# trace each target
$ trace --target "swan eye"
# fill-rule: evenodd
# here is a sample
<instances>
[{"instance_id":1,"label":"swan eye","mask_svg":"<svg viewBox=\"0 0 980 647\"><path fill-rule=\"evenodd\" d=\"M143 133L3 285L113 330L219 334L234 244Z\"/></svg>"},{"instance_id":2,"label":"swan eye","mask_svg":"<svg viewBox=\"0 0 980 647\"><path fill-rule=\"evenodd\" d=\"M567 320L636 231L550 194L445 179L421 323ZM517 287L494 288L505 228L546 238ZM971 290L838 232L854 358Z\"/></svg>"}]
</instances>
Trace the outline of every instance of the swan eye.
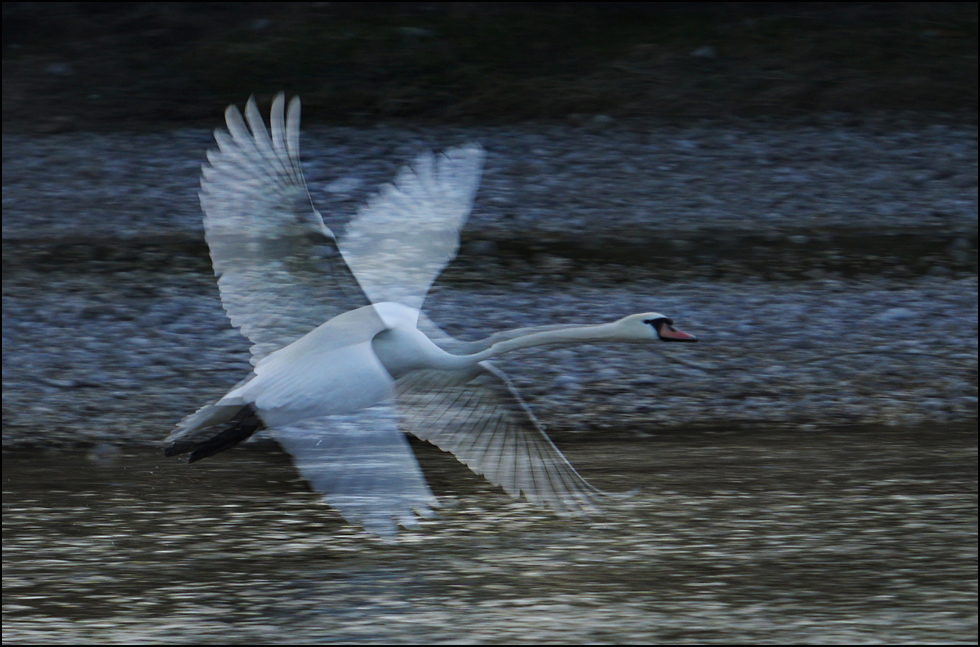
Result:
<instances>
[{"instance_id":1,"label":"swan eye","mask_svg":"<svg viewBox=\"0 0 980 647\"><path fill-rule=\"evenodd\" d=\"M673 326L673 322L671 319L664 317L653 319L644 319L642 323L652 325L655 329L659 329L660 325L665 324L669 326Z\"/></svg>"}]
</instances>

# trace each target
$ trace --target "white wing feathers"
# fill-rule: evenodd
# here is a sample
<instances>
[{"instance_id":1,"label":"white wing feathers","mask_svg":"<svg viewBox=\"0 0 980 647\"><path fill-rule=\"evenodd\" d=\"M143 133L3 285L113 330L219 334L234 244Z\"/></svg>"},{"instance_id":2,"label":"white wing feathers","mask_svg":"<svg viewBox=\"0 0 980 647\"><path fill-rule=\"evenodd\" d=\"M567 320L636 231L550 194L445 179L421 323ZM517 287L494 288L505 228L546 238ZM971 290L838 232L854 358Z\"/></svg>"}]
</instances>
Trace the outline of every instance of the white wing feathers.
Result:
<instances>
[{"instance_id":1,"label":"white wing feathers","mask_svg":"<svg viewBox=\"0 0 980 647\"><path fill-rule=\"evenodd\" d=\"M370 303L340 255L333 236L311 204L299 162L299 102L294 97L284 118L284 97L280 94L272 105L271 138L252 99L246 105L245 120L233 105L226 112L227 132L220 129L214 133L219 148L208 152L209 164L204 165L200 193L205 229L224 307L230 319L252 343L252 363L299 338L336 315Z\"/></svg>"},{"instance_id":2,"label":"white wing feathers","mask_svg":"<svg viewBox=\"0 0 980 647\"><path fill-rule=\"evenodd\" d=\"M433 282L458 251L460 232L471 210L481 174L485 153L480 146L470 145L449 150L437 157L430 154L419 155L411 166L401 170L393 184L386 186L360 209L357 216L348 226L340 246L346 261L373 303L395 301L418 310Z\"/></svg>"},{"instance_id":3,"label":"white wing feathers","mask_svg":"<svg viewBox=\"0 0 980 647\"><path fill-rule=\"evenodd\" d=\"M484 360L469 374L452 374L442 371L418 372L396 381L397 401L401 423L410 433L451 453L475 472L481 474L513 496L523 495L532 503L549 506L558 513L579 513L591 511L610 495L593 487L577 472L546 434L541 424L513 386L505 373L490 362ZM418 326L435 344L450 352L477 352L488 346L487 339L480 342L464 342L449 335L424 314L420 314ZM495 341L512 337L505 332L488 338ZM567 327L556 324L555 329Z\"/></svg>"},{"instance_id":4,"label":"white wing feathers","mask_svg":"<svg viewBox=\"0 0 980 647\"><path fill-rule=\"evenodd\" d=\"M409 444L397 425L393 408L389 405L378 405L350 415L337 415L307 420L300 423L277 428L274 433L278 441L293 456L295 465L314 490L323 494L325 500L349 521L360 524L367 530L383 537L392 537L398 534L398 524L411 528L418 525L415 515L430 517L439 505L428 486Z\"/></svg>"},{"instance_id":5,"label":"white wing feathers","mask_svg":"<svg viewBox=\"0 0 980 647\"><path fill-rule=\"evenodd\" d=\"M482 362L473 375L462 376L444 371L415 371L396 382L399 417L406 430L452 454L473 470L515 497L524 496L533 504L550 506L555 512L577 514L593 510L606 495L589 484L573 467L550 440L533 414L514 389L504 373L488 362Z\"/></svg>"}]
</instances>

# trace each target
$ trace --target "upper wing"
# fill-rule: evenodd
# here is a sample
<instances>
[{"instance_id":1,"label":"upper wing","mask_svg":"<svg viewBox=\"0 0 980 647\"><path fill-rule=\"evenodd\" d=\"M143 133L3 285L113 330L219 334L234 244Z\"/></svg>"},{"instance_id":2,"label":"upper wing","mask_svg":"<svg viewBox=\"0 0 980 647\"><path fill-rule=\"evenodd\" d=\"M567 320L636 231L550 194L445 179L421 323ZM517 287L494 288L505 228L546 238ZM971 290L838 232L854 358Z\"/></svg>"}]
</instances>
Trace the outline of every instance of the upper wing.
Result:
<instances>
[{"instance_id":1,"label":"upper wing","mask_svg":"<svg viewBox=\"0 0 980 647\"><path fill-rule=\"evenodd\" d=\"M478 145L471 145L449 150L437 158L430 154L419 155L412 165L402 169L392 184L385 187L362 207L348 226L340 247L350 267L372 302L395 301L419 310L433 281L458 251L460 232L470 212L480 179L485 152Z\"/></svg>"},{"instance_id":2,"label":"upper wing","mask_svg":"<svg viewBox=\"0 0 980 647\"><path fill-rule=\"evenodd\" d=\"M540 424L512 386L504 373L488 362L482 362L470 375L434 370L412 372L396 382L399 417L404 428L416 436L452 453L462 462L513 496L523 495L532 503L548 505L557 512L583 513L592 509L605 494L592 486L577 472L547 436Z\"/></svg>"},{"instance_id":3,"label":"upper wing","mask_svg":"<svg viewBox=\"0 0 980 647\"><path fill-rule=\"evenodd\" d=\"M314 490L323 494L326 501L352 523L360 523L367 531L386 537L392 537L398 534L398 523L409 528L417 525L416 515L431 516L438 503L427 484L411 448L397 424L391 405L378 405L350 415L326 416L275 429L273 433L282 446L292 455L295 465Z\"/></svg>"},{"instance_id":4,"label":"upper wing","mask_svg":"<svg viewBox=\"0 0 980 647\"><path fill-rule=\"evenodd\" d=\"M252 98L246 104L245 121L235 106L226 109L227 130L215 130L218 149L207 152L209 164L203 165L200 198L205 215L204 224L223 304L231 321L252 343L253 362L290 343L334 316L370 303L338 251L335 238L312 205L299 162L299 98L291 99L285 119L283 94L276 96L271 109L271 137Z\"/></svg>"}]
</instances>

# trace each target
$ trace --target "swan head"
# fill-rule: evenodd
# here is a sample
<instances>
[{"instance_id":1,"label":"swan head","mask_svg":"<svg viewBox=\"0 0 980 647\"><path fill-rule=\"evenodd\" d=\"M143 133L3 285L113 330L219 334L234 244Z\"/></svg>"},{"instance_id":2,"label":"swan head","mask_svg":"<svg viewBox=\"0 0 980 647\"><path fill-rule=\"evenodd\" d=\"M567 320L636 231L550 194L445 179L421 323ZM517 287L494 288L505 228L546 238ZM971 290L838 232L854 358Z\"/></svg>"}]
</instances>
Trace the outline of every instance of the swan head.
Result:
<instances>
[{"instance_id":1,"label":"swan head","mask_svg":"<svg viewBox=\"0 0 980 647\"><path fill-rule=\"evenodd\" d=\"M697 337L688 333L679 330L675 328L671 319L659 313L653 312L649 312L630 315L614 323L624 338L630 341L652 341L657 340L671 342L698 342Z\"/></svg>"}]
</instances>

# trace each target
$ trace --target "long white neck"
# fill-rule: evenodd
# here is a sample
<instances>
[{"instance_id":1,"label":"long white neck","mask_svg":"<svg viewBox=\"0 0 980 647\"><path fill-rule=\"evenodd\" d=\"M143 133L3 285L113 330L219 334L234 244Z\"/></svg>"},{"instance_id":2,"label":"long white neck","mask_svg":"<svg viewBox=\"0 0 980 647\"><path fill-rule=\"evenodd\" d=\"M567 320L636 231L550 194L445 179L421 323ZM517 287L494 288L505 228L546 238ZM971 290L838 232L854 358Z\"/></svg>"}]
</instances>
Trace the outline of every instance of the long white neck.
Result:
<instances>
[{"instance_id":1,"label":"long white neck","mask_svg":"<svg viewBox=\"0 0 980 647\"><path fill-rule=\"evenodd\" d=\"M512 331L506 334L506 338L495 342L493 336L486 341L494 341L489 347L482 351L465 357L472 361L483 361L511 351L538 346L560 344L578 344L583 343L621 340L621 335L615 323L606 324L565 326L558 327L546 326L540 329L528 328Z\"/></svg>"},{"instance_id":2,"label":"long white neck","mask_svg":"<svg viewBox=\"0 0 980 647\"><path fill-rule=\"evenodd\" d=\"M631 336L622 326L622 321L593 325L554 325L528 328L502 332L477 342L459 342L455 340L439 338L439 346L416 328L397 327L383 331L375 336L371 342L375 353L390 374L397 379L411 371L427 369L448 370L467 370L473 368L481 362L515 350L540 346L560 344L576 344L613 341L637 341L635 334Z\"/></svg>"}]
</instances>

